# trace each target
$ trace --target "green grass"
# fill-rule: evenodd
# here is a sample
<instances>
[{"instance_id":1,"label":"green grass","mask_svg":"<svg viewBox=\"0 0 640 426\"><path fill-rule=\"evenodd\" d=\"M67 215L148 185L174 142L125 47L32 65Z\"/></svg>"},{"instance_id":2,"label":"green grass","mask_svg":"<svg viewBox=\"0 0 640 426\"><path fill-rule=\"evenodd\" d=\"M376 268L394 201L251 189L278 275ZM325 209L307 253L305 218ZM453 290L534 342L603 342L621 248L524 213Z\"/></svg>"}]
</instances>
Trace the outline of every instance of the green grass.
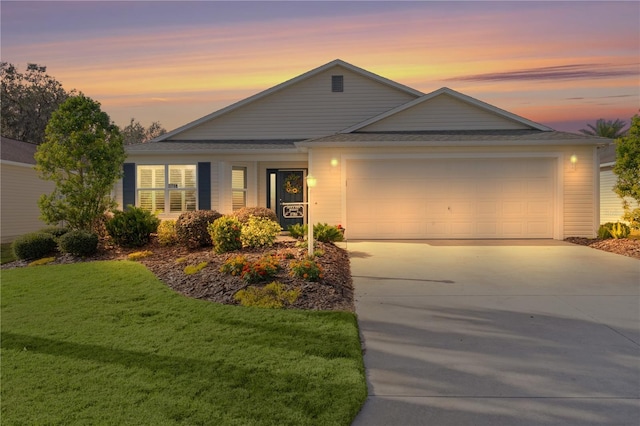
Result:
<instances>
[{"instance_id":1,"label":"green grass","mask_svg":"<svg viewBox=\"0 0 640 426\"><path fill-rule=\"evenodd\" d=\"M2 243L4 244L0 244L0 264L4 264L16 260L11 247L12 243Z\"/></svg>"},{"instance_id":2,"label":"green grass","mask_svg":"<svg viewBox=\"0 0 640 426\"><path fill-rule=\"evenodd\" d=\"M220 305L186 298L168 289L140 264L127 261L108 261L14 269L2 272L2 348L1 383L2 423L9 425L71 424L202 425L349 425L366 398L366 385L356 320L354 314L342 312L283 311Z\"/></svg>"}]
</instances>

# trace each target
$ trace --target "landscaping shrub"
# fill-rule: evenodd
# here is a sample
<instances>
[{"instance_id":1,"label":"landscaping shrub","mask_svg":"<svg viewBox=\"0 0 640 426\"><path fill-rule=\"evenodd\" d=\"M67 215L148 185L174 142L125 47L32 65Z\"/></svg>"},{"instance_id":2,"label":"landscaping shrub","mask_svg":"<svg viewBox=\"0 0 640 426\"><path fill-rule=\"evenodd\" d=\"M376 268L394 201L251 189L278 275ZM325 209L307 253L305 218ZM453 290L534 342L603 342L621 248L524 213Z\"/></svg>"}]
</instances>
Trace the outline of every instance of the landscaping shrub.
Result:
<instances>
[{"instance_id":1,"label":"landscaping shrub","mask_svg":"<svg viewBox=\"0 0 640 426\"><path fill-rule=\"evenodd\" d=\"M220 268L220 272L230 274L233 276L242 276L242 272L244 268L248 263L248 261L245 256L239 255L226 260Z\"/></svg>"},{"instance_id":2,"label":"landscaping shrub","mask_svg":"<svg viewBox=\"0 0 640 426\"><path fill-rule=\"evenodd\" d=\"M200 271L208 265L208 262L204 261L196 265L189 265L184 268L184 273L187 275L192 275L199 272Z\"/></svg>"},{"instance_id":3,"label":"landscaping shrub","mask_svg":"<svg viewBox=\"0 0 640 426\"><path fill-rule=\"evenodd\" d=\"M242 230L242 226L238 219L232 216L224 216L219 218L207 226L207 231L216 253L223 253L231 251L238 250L242 248L241 234Z\"/></svg>"},{"instance_id":4,"label":"landscaping shrub","mask_svg":"<svg viewBox=\"0 0 640 426\"><path fill-rule=\"evenodd\" d=\"M243 224L247 223L251 216L259 217L268 219L277 223L278 221L277 217L274 211L270 209L263 207L245 207L235 211L232 215L235 217Z\"/></svg>"},{"instance_id":5,"label":"landscaping shrub","mask_svg":"<svg viewBox=\"0 0 640 426\"><path fill-rule=\"evenodd\" d=\"M55 257L45 257L47 258L42 258L31 262L27 265L28 267L45 265L51 263L55 261Z\"/></svg>"},{"instance_id":6,"label":"landscaping shrub","mask_svg":"<svg viewBox=\"0 0 640 426\"><path fill-rule=\"evenodd\" d=\"M96 253L98 246L98 241L99 239L97 235L86 231L78 230L74 230L68 232L60 237L58 241L58 247L61 252L71 254L77 256L88 256Z\"/></svg>"},{"instance_id":7,"label":"landscaping shrub","mask_svg":"<svg viewBox=\"0 0 640 426\"><path fill-rule=\"evenodd\" d=\"M175 229L176 220L172 219L165 219L160 222L157 229L157 237L159 244L166 246L173 245L177 243L177 235Z\"/></svg>"},{"instance_id":8,"label":"landscaping shrub","mask_svg":"<svg viewBox=\"0 0 640 426\"><path fill-rule=\"evenodd\" d=\"M323 271L321 267L313 260L309 259L305 259L300 261L294 261L290 263L291 275L301 278L307 281L318 281L323 278Z\"/></svg>"},{"instance_id":9,"label":"landscaping shrub","mask_svg":"<svg viewBox=\"0 0 640 426\"><path fill-rule=\"evenodd\" d=\"M117 245L124 247L141 247L147 244L150 238L150 234L156 232L160 221L156 216L149 212L140 208L130 206L126 211L116 211L111 219L107 221L106 226L107 231Z\"/></svg>"},{"instance_id":10,"label":"landscaping shrub","mask_svg":"<svg viewBox=\"0 0 640 426\"><path fill-rule=\"evenodd\" d=\"M266 255L255 262L247 262L244 266L241 275L244 280L249 283L255 283L269 280L274 278L280 267L278 260L270 256Z\"/></svg>"},{"instance_id":11,"label":"landscaping shrub","mask_svg":"<svg viewBox=\"0 0 640 426\"><path fill-rule=\"evenodd\" d=\"M67 233L70 229L66 227L48 226L50 227L45 227L38 231L39 232L44 233L48 233L54 236L54 238L59 238L63 235Z\"/></svg>"},{"instance_id":12,"label":"landscaping shrub","mask_svg":"<svg viewBox=\"0 0 640 426\"><path fill-rule=\"evenodd\" d=\"M325 242L330 242L343 241L344 237L343 233L339 227L335 226L331 226L325 223L323 224L319 223L314 226L314 239L318 241Z\"/></svg>"},{"instance_id":13,"label":"landscaping shrub","mask_svg":"<svg viewBox=\"0 0 640 426\"><path fill-rule=\"evenodd\" d=\"M273 245L278 234L282 229L278 223L267 218L261 217L251 216L245 224L243 224L241 231L241 241L243 246L252 248L269 247Z\"/></svg>"},{"instance_id":14,"label":"landscaping shrub","mask_svg":"<svg viewBox=\"0 0 640 426\"><path fill-rule=\"evenodd\" d=\"M56 250L57 243L51 233L37 232L23 235L12 242L12 249L14 254L17 259L38 259L46 256Z\"/></svg>"},{"instance_id":15,"label":"landscaping shrub","mask_svg":"<svg viewBox=\"0 0 640 426\"><path fill-rule=\"evenodd\" d=\"M631 231L629 226L623 223L619 222L617 222L611 227L610 232L611 236L615 239L627 238L629 235Z\"/></svg>"},{"instance_id":16,"label":"landscaping shrub","mask_svg":"<svg viewBox=\"0 0 640 426\"><path fill-rule=\"evenodd\" d=\"M295 289L287 291L282 283L277 282L273 282L261 288L252 286L242 290L238 291L234 297L242 306L252 307L271 308L279 309L287 305L291 305L296 301L300 294L300 289Z\"/></svg>"},{"instance_id":17,"label":"landscaping shrub","mask_svg":"<svg viewBox=\"0 0 640 426\"><path fill-rule=\"evenodd\" d=\"M289 225L287 229L289 232L291 237L293 238L300 239L304 239L307 235L308 230L308 226L305 224L306 225L300 224L292 224L294 225Z\"/></svg>"},{"instance_id":18,"label":"landscaping shrub","mask_svg":"<svg viewBox=\"0 0 640 426\"><path fill-rule=\"evenodd\" d=\"M603 239L615 238L616 239L625 238L629 236L630 232L630 227L624 223L618 222L614 223L608 222L599 226L598 233L598 238Z\"/></svg>"},{"instance_id":19,"label":"landscaping shrub","mask_svg":"<svg viewBox=\"0 0 640 426\"><path fill-rule=\"evenodd\" d=\"M192 248L204 247L213 245L207 226L223 216L216 211L210 210L199 210L197 211L182 213L177 220L175 225L175 229L178 242Z\"/></svg>"},{"instance_id":20,"label":"landscaping shrub","mask_svg":"<svg viewBox=\"0 0 640 426\"><path fill-rule=\"evenodd\" d=\"M131 253L127 255L127 259L133 261L137 261L137 260L151 256L154 252L147 250L143 251L140 251Z\"/></svg>"}]
</instances>

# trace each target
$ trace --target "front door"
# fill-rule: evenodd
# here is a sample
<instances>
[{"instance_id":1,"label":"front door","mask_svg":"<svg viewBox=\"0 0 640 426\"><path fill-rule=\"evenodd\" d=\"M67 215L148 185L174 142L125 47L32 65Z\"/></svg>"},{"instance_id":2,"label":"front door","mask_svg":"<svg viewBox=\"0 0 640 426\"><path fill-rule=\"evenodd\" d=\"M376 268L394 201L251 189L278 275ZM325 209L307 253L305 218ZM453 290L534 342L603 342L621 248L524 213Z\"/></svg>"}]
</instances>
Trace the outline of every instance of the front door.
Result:
<instances>
[{"instance_id":1,"label":"front door","mask_svg":"<svg viewBox=\"0 0 640 426\"><path fill-rule=\"evenodd\" d=\"M297 169L299 170L268 170L269 178L269 195L268 197L269 203L268 207L274 209L279 220L281 226L285 231L290 225L297 224L303 224L305 220L307 207L305 203L305 177L306 171Z\"/></svg>"}]
</instances>

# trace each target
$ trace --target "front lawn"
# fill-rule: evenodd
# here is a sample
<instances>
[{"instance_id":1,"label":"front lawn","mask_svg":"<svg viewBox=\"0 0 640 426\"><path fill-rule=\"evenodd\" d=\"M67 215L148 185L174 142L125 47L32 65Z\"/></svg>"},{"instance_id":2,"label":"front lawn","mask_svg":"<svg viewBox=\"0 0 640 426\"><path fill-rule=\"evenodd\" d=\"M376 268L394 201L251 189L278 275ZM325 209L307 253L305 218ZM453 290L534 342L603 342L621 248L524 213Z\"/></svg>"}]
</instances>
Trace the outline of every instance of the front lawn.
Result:
<instances>
[{"instance_id":1,"label":"front lawn","mask_svg":"<svg viewBox=\"0 0 640 426\"><path fill-rule=\"evenodd\" d=\"M121 424L154 425L186 424L239 425L349 425L366 399L366 386L356 320L352 313L270 310L221 305L187 298L170 290L140 264L126 261L107 261L2 270L2 367L2 424Z\"/></svg>"}]
</instances>

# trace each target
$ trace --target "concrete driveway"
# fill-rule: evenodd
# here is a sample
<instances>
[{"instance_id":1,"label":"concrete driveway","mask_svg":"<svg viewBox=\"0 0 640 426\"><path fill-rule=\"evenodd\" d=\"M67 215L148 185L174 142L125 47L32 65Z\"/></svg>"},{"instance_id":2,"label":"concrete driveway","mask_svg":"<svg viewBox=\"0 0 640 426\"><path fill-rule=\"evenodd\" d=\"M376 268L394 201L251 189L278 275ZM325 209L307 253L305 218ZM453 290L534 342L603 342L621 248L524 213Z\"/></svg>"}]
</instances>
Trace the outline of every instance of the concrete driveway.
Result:
<instances>
[{"instance_id":1,"label":"concrete driveway","mask_svg":"<svg viewBox=\"0 0 640 426\"><path fill-rule=\"evenodd\" d=\"M365 361L370 397L352 425L436 425L640 425L640 261L634 259L564 242L544 240L540 241L476 241L348 242L356 299L356 310L366 350Z\"/></svg>"}]
</instances>

